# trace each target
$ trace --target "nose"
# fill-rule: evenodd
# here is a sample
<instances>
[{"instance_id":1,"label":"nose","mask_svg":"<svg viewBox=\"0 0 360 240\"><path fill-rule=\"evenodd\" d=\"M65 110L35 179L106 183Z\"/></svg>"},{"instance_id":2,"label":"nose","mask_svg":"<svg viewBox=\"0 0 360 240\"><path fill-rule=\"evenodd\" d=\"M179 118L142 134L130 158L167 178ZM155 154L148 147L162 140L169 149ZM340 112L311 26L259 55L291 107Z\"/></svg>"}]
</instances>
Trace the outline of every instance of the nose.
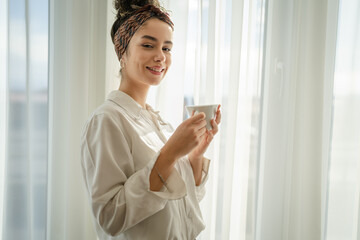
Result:
<instances>
[{"instance_id":1,"label":"nose","mask_svg":"<svg viewBox=\"0 0 360 240\"><path fill-rule=\"evenodd\" d=\"M157 49L154 59L156 62L163 62L167 59L166 58L165 54L162 49L158 50Z\"/></svg>"}]
</instances>

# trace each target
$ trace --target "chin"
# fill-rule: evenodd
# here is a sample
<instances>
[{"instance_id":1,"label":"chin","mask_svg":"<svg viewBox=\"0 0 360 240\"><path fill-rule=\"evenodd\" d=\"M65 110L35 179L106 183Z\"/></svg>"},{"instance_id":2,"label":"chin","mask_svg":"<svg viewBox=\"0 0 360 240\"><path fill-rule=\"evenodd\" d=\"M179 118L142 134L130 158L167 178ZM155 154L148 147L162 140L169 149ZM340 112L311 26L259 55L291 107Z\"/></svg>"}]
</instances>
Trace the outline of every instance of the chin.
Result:
<instances>
[{"instance_id":1,"label":"chin","mask_svg":"<svg viewBox=\"0 0 360 240\"><path fill-rule=\"evenodd\" d=\"M148 83L153 86L156 86L160 84L163 80L165 76L160 77L162 78L148 78Z\"/></svg>"},{"instance_id":2,"label":"chin","mask_svg":"<svg viewBox=\"0 0 360 240\"><path fill-rule=\"evenodd\" d=\"M162 81L162 79L159 80L151 81L150 85L154 86L158 86Z\"/></svg>"}]
</instances>

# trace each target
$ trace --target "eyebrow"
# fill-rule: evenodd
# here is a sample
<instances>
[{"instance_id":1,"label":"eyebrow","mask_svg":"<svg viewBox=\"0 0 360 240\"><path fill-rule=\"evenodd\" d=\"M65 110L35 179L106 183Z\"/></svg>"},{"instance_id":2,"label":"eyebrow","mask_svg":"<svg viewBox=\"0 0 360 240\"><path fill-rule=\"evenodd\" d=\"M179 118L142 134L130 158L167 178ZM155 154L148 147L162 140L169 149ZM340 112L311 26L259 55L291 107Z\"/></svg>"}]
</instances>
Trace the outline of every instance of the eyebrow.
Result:
<instances>
[{"instance_id":1,"label":"eyebrow","mask_svg":"<svg viewBox=\"0 0 360 240\"><path fill-rule=\"evenodd\" d=\"M151 40L155 42L159 42L157 41L159 40L154 37L147 35L145 35L140 38L144 39L148 39ZM168 41L166 41L163 43L170 44L172 45L173 44L172 41L166 40Z\"/></svg>"}]
</instances>

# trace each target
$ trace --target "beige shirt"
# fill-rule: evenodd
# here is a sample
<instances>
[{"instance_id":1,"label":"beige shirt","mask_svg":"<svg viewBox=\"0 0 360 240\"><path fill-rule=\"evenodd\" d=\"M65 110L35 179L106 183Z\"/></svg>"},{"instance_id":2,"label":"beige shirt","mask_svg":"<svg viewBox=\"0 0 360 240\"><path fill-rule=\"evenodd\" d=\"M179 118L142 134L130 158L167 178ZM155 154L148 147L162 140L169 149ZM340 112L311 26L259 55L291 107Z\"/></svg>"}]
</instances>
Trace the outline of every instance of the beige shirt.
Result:
<instances>
[{"instance_id":1,"label":"beige shirt","mask_svg":"<svg viewBox=\"0 0 360 240\"><path fill-rule=\"evenodd\" d=\"M206 181L209 167L209 160L205 161L203 168L203 177L201 186L195 186L193 173L188 157L181 158L176 162L174 170L167 180L167 184L158 193L150 190L149 179L150 173L162 147L174 131L170 124L164 121L148 104L145 109L124 92L114 91L109 94L108 98L92 115L86 124L81 142L81 164L96 228L99 239L152 239L156 240L185 239L194 239L205 227L203 222L199 204L205 193L204 185Z\"/></svg>"}]
</instances>

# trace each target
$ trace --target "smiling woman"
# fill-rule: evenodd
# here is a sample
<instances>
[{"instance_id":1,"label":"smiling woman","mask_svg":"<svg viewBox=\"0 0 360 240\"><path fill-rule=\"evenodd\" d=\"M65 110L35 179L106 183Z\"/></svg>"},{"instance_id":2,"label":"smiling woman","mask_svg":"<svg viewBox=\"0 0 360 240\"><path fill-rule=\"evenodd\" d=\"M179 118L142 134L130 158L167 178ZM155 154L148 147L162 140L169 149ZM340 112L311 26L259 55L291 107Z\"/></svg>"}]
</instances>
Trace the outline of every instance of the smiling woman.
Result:
<instances>
[{"instance_id":1,"label":"smiling woman","mask_svg":"<svg viewBox=\"0 0 360 240\"><path fill-rule=\"evenodd\" d=\"M157 1L131 1L114 1L119 15L112 28L111 35L121 67L121 81L119 89L111 92L105 102L95 110L85 125L81 147L81 163L97 233L100 239L195 239L205 227L199 204L205 193L204 185L208 177L209 160L203 156L217 132L221 117L219 107L215 119L211 120L212 130L206 130L205 113L197 114L184 121L175 131L171 125L162 119L159 113L146 103L149 89L161 83L171 65L171 53L173 34L173 24L166 12L161 9Z\"/></svg>"},{"instance_id":2,"label":"smiling woman","mask_svg":"<svg viewBox=\"0 0 360 240\"><path fill-rule=\"evenodd\" d=\"M133 36L128 46L126 53L120 61L122 62L122 80L120 90L124 90L131 84L135 84L136 88L135 91L142 87L139 85L147 85L144 90L148 91L149 87L154 85L158 85L165 75L171 64L172 30L168 24L158 19L154 18L144 23ZM135 92L132 94L137 95L141 92L135 93Z\"/></svg>"}]
</instances>

